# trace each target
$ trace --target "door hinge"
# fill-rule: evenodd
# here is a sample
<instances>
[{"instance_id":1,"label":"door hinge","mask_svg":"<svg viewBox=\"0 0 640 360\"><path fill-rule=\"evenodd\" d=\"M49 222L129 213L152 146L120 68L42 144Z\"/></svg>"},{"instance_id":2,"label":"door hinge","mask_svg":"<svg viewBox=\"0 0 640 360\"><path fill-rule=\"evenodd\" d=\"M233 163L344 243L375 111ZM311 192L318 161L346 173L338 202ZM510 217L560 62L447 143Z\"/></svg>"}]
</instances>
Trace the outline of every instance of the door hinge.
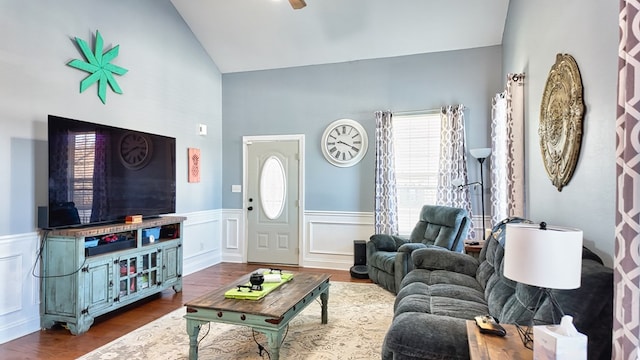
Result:
<instances>
[{"instance_id":1,"label":"door hinge","mask_svg":"<svg viewBox=\"0 0 640 360\"><path fill-rule=\"evenodd\" d=\"M83 272L87 272L89 271L89 267L88 265L84 267L80 270Z\"/></svg>"},{"instance_id":2,"label":"door hinge","mask_svg":"<svg viewBox=\"0 0 640 360\"><path fill-rule=\"evenodd\" d=\"M86 308L82 310L81 313L82 314L87 314L89 313L88 308Z\"/></svg>"},{"instance_id":3,"label":"door hinge","mask_svg":"<svg viewBox=\"0 0 640 360\"><path fill-rule=\"evenodd\" d=\"M119 301L119 297L117 297L113 299L114 302L118 302Z\"/></svg>"}]
</instances>

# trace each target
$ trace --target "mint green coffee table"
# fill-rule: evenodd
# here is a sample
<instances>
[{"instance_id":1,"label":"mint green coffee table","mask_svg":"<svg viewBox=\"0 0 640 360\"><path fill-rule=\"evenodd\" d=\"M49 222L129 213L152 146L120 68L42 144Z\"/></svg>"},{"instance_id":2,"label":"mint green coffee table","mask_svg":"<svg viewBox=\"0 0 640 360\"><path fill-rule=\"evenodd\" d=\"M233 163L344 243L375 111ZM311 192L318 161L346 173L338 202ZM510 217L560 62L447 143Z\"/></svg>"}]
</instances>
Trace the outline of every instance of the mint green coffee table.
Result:
<instances>
[{"instance_id":1,"label":"mint green coffee table","mask_svg":"<svg viewBox=\"0 0 640 360\"><path fill-rule=\"evenodd\" d=\"M218 290L212 291L186 303L186 312L185 317L187 330L190 340L189 359L194 360L198 359L198 336L201 326L209 322L216 322L247 326L265 334L267 338L272 360L278 360L280 347L289 322L306 307L320 296L321 302L321 323L326 325L328 318L329 274L294 273L293 279L283 284L260 300L245 300L225 298L225 292L249 281L250 274L241 277L229 285Z\"/></svg>"}]
</instances>

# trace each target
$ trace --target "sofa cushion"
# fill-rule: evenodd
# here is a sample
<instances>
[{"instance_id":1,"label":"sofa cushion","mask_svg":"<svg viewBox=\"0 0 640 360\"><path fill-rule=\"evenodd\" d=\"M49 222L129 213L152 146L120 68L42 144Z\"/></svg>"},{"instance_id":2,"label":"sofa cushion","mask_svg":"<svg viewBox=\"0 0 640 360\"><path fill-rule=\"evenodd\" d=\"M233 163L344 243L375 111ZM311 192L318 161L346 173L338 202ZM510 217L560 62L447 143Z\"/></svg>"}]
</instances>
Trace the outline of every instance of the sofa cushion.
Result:
<instances>
[{"instance_id":1,"label":"sofa cushion","mask_svg":"<svg viewBox=\"0 0 640 360\"><path fill-rule=\"evenodd\" d=\"M482 292L477 291L466 287L453 285L439 286L436 285L428 286L424 284L417 283L407 286L404 290L409 290L402 294L402 289L399 294L401 299L394 304L394 312L395 316L407 312L415 312L469 319L479 314L486 314L488 309L482 296Z\"/></svg>"},{"instance_id":2,"label":"sofa cushion","mask_svg":"<svg viewBox=\"0 0 640 360\"><path fill-rule=\"evenodd\" d=\"M436 270L414 269L405 276L401 283L401 290L405 286L412 283L417 282L423 283L427 285L444 284L464 286L481 292L484 290L476 280L471 276L444 270Z\"/></svg>"},{"instance_id":3,"label":"sofa cushion","mask_svg":"<svg viewBox=\"0 0 640 360\"><path fill-rule=\"evenodd\" d=\"M478 260L465 254L448 251L439 247L432 247L428 246L423 249L417 249L411 253L412 263L414 264L414 268L419 268L433 270L445 270L457 273L466 274L475 278L477 272Z\"/></svg>"},{"instance_id":4,"label":"sofa cushion","mask_svg":"<svg viewBox=\"0 0 640 360\"><path fill-rule=\"evenodd\" d=\"M415 282L409 284L401 289L396 296L394 310L404 298L411 295L420 296L425 303L431 300L427 299L432 296L436 297L458 299L468 301L474 301L482 304L486 303L483 297L483 293L475 289L464 286L444 284L427 285L421 282Z\"/></svg>"},{"instance_id":5,"label":"sofa cushion","mask_svg":"<svg viewBox=\"0 0 640 360\"><path fill-rule=\"evenodd\" d=\"M466 345L466 323L464 319L434 315L426 313L403 313L395 317L385 338L383 345L382 360L402 359L409 360L419 359L464 360L469 359L469 351L467 346L461 346L461 341Z\"/></svg>"},{"instance_id":6,"label":"sofa cushion","mask_svg":"<svg viewBox=\"0 0 640 360\"><path fill-rule=\"evenodd\" d=\"M452 207L440 206L424 206L421 211L420 220L413 229L409 239L410 242L420 242L427 245L433 245L452 250L458 250L458 243L451 244L452 239L464 238L468 230L468 226L464 226L468 214L462 209ZM462 244L462 239L458 241Z\"/></svg>"},{"instance_id":7,"label":"sofa cushion","mask_svg":"<svg viewBox=\"0 0 640 360\"><path fill-rule=\"evenodd\" d=\"M392 275L394 271L394 264L396 252L379 251L375 253L369 261L369 265L382 270Z\"/></svg>"}]
</instances>

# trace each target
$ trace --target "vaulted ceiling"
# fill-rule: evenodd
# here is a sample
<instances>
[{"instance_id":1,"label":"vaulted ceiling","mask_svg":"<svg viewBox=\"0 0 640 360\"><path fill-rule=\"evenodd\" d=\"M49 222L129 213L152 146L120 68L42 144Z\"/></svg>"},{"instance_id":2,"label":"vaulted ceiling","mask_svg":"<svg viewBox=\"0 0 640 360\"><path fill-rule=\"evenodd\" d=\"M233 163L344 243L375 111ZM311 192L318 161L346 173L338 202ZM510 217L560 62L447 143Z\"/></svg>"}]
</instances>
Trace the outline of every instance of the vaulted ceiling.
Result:
<instances>
[{"instance_id":1,"label":"vaulted ceiling","mask_svg":"<svg viewBox=\"0 0 640 360\"><path fill-rule=\"evenodd\" d=\"M352 61L481 47L501 44L509 0L306 0L306 7L295 11L287 0L170 0L222 73L228 73Z\"/></svg>"}]
</instances>

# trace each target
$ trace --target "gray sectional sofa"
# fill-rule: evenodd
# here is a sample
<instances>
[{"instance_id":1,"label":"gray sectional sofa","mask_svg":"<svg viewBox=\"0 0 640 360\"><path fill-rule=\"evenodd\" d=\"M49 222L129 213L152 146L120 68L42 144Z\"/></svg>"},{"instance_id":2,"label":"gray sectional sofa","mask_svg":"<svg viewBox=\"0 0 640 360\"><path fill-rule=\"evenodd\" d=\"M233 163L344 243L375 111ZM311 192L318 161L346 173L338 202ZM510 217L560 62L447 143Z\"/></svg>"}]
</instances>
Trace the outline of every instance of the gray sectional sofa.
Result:
<instances>
[{"instance_id":1,"label":"gray sectional sofa","mask_svg":"<svg viewBox=\"0 0 640 360\"><path fill-rule=\"evenodd\" d=\"M538 292L536 288L515 282L502 276L505 234L505 224L509 222L527 222L523 219L513 218L504 221L494 227L477 260L470 255L432 248L414 250L412 255L415 268L404 277L395 301L394 318L383 343L382 360L451 359L469 359L469 354L465 321L479 315L490 314L503 323L523 323L532 316L524 310ZM576 329L588 336L588 359L610 359L611 354L613 311L613 270L603 265L601 259L588 249L583 248L581 287L573 290L552 290L565 313L573 316ZM551 321L552 306L546 299L536 314L536 319Z\"/></svg>"}]
</instances>

